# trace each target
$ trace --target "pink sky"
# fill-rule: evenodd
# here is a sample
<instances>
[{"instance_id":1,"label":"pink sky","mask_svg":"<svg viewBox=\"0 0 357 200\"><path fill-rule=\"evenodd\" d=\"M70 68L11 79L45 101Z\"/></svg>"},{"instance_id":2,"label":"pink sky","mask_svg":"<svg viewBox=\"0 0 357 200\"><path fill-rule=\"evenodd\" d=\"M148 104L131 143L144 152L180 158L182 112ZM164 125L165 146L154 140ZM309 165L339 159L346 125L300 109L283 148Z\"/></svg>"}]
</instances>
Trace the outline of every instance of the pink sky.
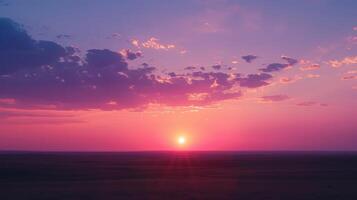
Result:
<instances>
[{"instance_id":1,"label":"pink sky","mask_svg":"<svg viewBox=\"0 0 357 200\"><path fill-rule=\"evenodd\" d=\"M356 1L347 1L348 6L343 6L337 1L300 1L296 2L272 1L264 5L253 1L174 1L170 3L163 1L147 1L139 3L128 1L102 3L93 1L83 8L79 2L65 1L60 5L54 2L43 2L36 4L16 0L0 8L0 150L81 151L191 150L357 150L357 45ZM177 138L185 135L186 144L178 145Z\"/></svg>"}]
</instances>

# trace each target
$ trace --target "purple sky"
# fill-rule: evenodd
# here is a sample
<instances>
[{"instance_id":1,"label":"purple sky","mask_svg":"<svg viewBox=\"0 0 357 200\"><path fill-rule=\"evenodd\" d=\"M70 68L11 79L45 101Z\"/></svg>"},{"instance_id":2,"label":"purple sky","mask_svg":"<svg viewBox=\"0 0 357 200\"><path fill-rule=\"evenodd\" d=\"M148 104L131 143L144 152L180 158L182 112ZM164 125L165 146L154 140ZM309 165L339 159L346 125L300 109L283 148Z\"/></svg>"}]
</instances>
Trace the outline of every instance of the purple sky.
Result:
<instances>
[{"instance_id":1,"label":"purple sky","mask_svg":"<svg viewBox=\"0 0 357 200\"><path fill-rule=\"evenodd\" d=\"M0 0L0 149L29 150L151 150L176 149L177 145L171 142L181 134L187 137L187 150L357 150L357 49L357 1L320 0L296 1L203 1L199 0L185 1L89 1ZM65 142L70 138L72 142Z\"/></svg>"}]
</instances>

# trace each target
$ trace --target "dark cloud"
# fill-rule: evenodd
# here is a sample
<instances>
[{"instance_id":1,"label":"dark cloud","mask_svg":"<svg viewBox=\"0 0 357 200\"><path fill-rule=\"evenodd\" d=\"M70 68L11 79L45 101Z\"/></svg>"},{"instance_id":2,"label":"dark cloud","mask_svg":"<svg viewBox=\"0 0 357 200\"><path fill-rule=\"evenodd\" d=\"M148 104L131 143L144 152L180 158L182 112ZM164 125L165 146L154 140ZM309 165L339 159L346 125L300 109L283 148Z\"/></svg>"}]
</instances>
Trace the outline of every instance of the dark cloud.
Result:
<instances>
[{"instance_id":1,"label":"dark cloud","mask_svg":"<svg viewBox=\"0 0 357 200\"><path fill-rule=\"evenodd\" d=\"M130 60L134 60L142 56L142 53L140 51L134 52L128 49L127 49L123 51L122 50L122 54L126 59Z\"/></svg>"},{"instance_id":2,"label":"dark cloud","mask_svg":"<svg viewBox=\"0 0 357 200\"><path fill-rule=\"evenodd\" d=\"M272 75L264 73L260 73L262 74L250 74L245 77L238 77L237 80L239 81L240 85L240 86L250 88L255 88L265 86L269 84L269 82L266 82L272 78Z\"/></svg>"},{"instance_id":3,"label":"dark cloud","mask_svg":"<svg viewBox=\"0 0 357 200\"><path fill-rule=\"evenodd\" d=\"M279 63L273 63L268 65L264 68L261 68L260 71L266 72L266 73L279 71L286 68L290 66L292 66L298 63L298 60L284 56L281 57L282 59L287 61L287 64Z\"/></svg>"},{"instance_id":4,"label":"dark cloud","mask_svg":"<svg viewBox=\"0 0 357 200\"><path fill-rule=\"evenodd\" d=\"M289 65L289 64L273 63L268 65L264 68L261 68L260 71L267 72L267 73L270 72L280 71L281 70L288 67Z\"/></svg>"},{"instance_id":5,"label":"dark cloud","mask_svg":"<svg viewBox=\"0 0 357 200\"><path fill-rule=\"evenodd\" d=\"M240 57L248 63L250 63L254 60L258 58L258 56L252 55L248 55Z\"/></svg>"},{"instance_id":6,"label":"dark cloud","mask_svg":"<svg viewBox=\"0 0 357 200\"><path fill-rule=\"evenodd\" d=\"M286 95L271 95L269 96L264 96L260 97L263 102L275 102L282 101L290 99L290 97Z\"/></svg>"},{"instance_id":7,"label":"dark cloud","mask_svg":"<svg viewBox=\"0 0 357 200\"><path fill-rule=\"evenodd\" d=\"M58 62L62 58L70 56L69 52L67 52L65 48L53 42L49 41L38 41L34 40L24 31L20 25L7 18L0 18L0 75L10 74L19 70L36 68L41 66L54 64Z\"/></svg>"},{"instance_id":8,"label":"dark cloud","mask_svg":"<svg viewBox=\"0 0 357 200\"><path fill-rule=\"evenodd\" d=\"M298 60L296 59L285 56L280 57L282 58L282 59L287 61L289 65L294 65L298 63Z\"/></svg>"},{"instance_id":9,"label":"dark cloud","mask_svg":"<svg viewBox=\"0 0 357 200\"><path fill-rule=\"evenodd\" d=\"M195 70L197 68L193 66L187 66L189 67L185 67L184 70Z\"/></svg>"},{"instance_id":10,"label":"dark cloud","mask_svg":"<svg viewBox=\"0 0 357 200\"><path fill-rule=\"evenodd\" d=\"M212 68L216 70L219 70L223 67L220 65L213 65Z\"/></svg>"},{"instance_id":11,"label":"dark cloud","mask_svg":"<svg viewBox=\"0 0 357 200\"><path fill-rule=\"evenodd\" d=\"M89 67L101 68L106 67L116 67L122 71L127 70L128 65L124 58L121 54L111 51L107 49L92 49L87 51L86 57L85 59L88 64Z\"/></svg>"}]
</instances>

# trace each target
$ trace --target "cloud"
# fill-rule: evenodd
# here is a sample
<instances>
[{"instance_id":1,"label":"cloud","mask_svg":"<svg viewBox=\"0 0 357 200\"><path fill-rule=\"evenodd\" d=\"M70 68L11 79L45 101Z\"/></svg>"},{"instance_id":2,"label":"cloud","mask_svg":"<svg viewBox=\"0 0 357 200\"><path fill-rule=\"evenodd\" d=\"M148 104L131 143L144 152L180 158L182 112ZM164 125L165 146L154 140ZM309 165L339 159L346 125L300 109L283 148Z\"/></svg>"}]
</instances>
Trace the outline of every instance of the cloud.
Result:
<instances>
[{"instance_id":1,"label":"cloud","mask_svg":"<svg viewBox=\"0 0 357 200\"><path fill-rule=\"evenodd\" d=\"M223 67L220 65L213 65L212 68L216 70L219 70Z\"/></svg>"},{"instance_id":2,"label":"cloud","mask_svg":"<svg viewBox=\"0 0 357 200\"><path fill-rule=\"evenodd\" d=\"M187 66L189 67L185 67L184 70L195 70L197 68L193 66Z\"/></svg>"},{"instance_id":3,"label":"cloud","mask_svg":"<svg viewBox=\"0 0 357 200\"><path fill-rule=\"evenodd\" d=\"M285 68L289 67L289 64L273 63L268 65L264 68L261 68L260 71L267 72L267 73L270 72L274 72L279 71Z\"/></svg>"},{"instance_id":4,"label":"cloud","mask_svg":"<svg viewBox=\"0 0 357 200\"><path fill-rule=\"evenodd\" d=\"M132 45L138 48L140 48L140 44L139 40L135 39L132 39L131 42Z\"/></svg>"},{"instance_id":5,"label":"cloud","mask_svg":"<svg viewBox=\"0 0 357 200\"><path fill-rule=\"evenodd\" d=\"M57 117L66 118L75 117L75 115L69 114L50 113L46 112L37 112L22 110L0 110L0 118L5 119L12 118L25 117L48 118L53 118Z\"/></svg>"},{"instance_id":6,"label":"cloud","mask_svg":"<svg viewBox=\"0 0 357 200\"><path fill-rule=\"evenodd\" d=\"M320 69L320 65L318 64L311 64L313 65L309 65L300 67L300 70L303 71L307 71Z\"/></svg>"},{"instance_id":7,"label":"cloud","mask_svg":"<svg viewBox=\"0 0 357 200\"><path fill-rule=\"evenodd\" d=\"M269 64L264 68L259 69L259 70L267 73L280 71L281 70L294 65L298 63L298 60L296 59L285 56L280 57L288 63L288 64L277 63L273 63Z\"/></svg>"},{"instance_id":8,"label":"cloud","mask_svg":"<svg viewBox=\"0 0 357 200\"><path fill-rule=\"evenodd\" d=\"M130 60L134 60L142 56L142 53L140 51L134 52L128 49L124 49L120 51L120 54L126 58L126 59Z\"/></svg>"},{"instance_id":9,"label":"cloud","mask_svg":"<svg viewBox=\"0 0 357 200\"><path fill-rule=\"evenodd\" d=\"M355 75L348 75L344 76L340 79L343 80L350 80L357 79L357 76Z\"/></svg>"},{"instance_id":10,"label":"cloud","mask_svg":"<svg viewBox=\"0 0 357 200\"><path fill-rule=\"evenodd\" d=\"M15 99L7 98L0 98L0 106L12 105L16 103L16 100Z\"/></svg>"},{"instance_id":11,"label":"cloud","mask_svg":"<svg viewBox=\"0 0 357 200\"><path fill-rule=\"evenodd\" d=\"M248 55L240 57L248 63L250 63L254 60L258 58L258 56L252 55Z\"/></svg>"},{"instance_id":12,"label":"cloud","mask_svg":"<svg viewBox=\"0 0 357 200\"><path fill-rule=\"evenodd\" d=\"M87 51L86 57L85 59L88 65L88 67L100 68L109 67L114 67L121 71L127 70L127 66L128 66L127 62L125 60L124 56L118 53L111 51L107 49L91 49Z\"/></svg>"},{"instance_id":13,"label":"cloud","mask_svg":"<svg viewBox=\"0 0 357 200\"><path fill-rule=\"evenodd\" d=\"M357 72L357 70L350 70L352 71L348 71L347 74L356 74Z\"/></svg>"},{"instance_id":14,"label":"cloud","mask_svg":"<svg viewBox=\"0 0 357 200\"><path fill-rule=\"evenodd\" d=\"M340 60L331 60L327 62L331 67L338 68L345 65L357 64L357 56L353 56L349 57L346 57Z\"/></svg>"},{"instance_id":15,"label":"cloud","mask_svg":"<svg viewBox=\"0 0 357 200\"><path fill-rule=\"evenodd\" d=\"M158 41L160 40L154 37L152 37L148 39L148 40L141 43L141 46L145 48L149 48L159 50L167 50L175 48L175 45L171 44L163 44Z\"/></svg>"},{"instance_id":16,"label":"cloud","mask_svg":"<svg viewBox=\"0 0 357 200\"><path fill-rule=\"evenodd\" d=\"M26 109L38 108L63 110L70 109L76 110L87 109L115 110L144 108L149 105L154 104L173 106L200 106L209 105L218 101L235 99L242 96L241 88L256 88L269 85L273 75L265 73L243 75L235 73L204 71L205 67L200 67L199 71L190 72L183 74L178 74L174 71L167 74L169 75L156 74L156 68L146 63L136 68L130 67L128 62L140 56L137 52L126 50L122 52L115 52L108 49L90 49L78 56L78 50L72 47L64 47L56 43L48 41L39 41L32 39L22 27L8 19L0 19L0 26L0 73L0 92L1 106ZM219 70L221 67L213 67Z\"/></svg>"},{"instance_id":17,"label":"cloud","mask_svg":"<svg viewBox=\"0 0 357 200\"><path fill-rule=\"evenodd\" d=\"M309 78L318 78L321 76L318 74L307 74L306 77Z\"/></svg>"},{"instance_id":18,"label":"cloud","mask_svg":"<svg viewBox=\"0 0 357 200\"><path fill-rule=\"evenodd\" d=\"M67 48L65 48L55 43L50 41L34 40L24 31L20 25L7 18L0 18L0 75L10 74L19 70L26 69L31 69L42 66L46 65L50 65L58 62L61 58L70 57L72 52Z\"/></svg>"},{"instance_id":19,"label":"cloud","mask_svg":"<svg viewBox=\"0 0 357 200\"><path fill-rule=\"evenodd\" d=\"M315 102L316 101L305 101L303 102L298 103L295 105L300 106L325 106L323 107L328 106L328 104Z\"/></svg>"},{"instance_id":20,"label":"cloud","mask_svg":"<svg viewBox=\"0 0 357 200\"><path fill-rule=\"evenodd\" d=\"M289 65L294 65L298 63L298 60L296 59L285 56L281 56L282 59L287 61Z\"/></svg>"},{"instance_id":21,"label":"cloud","mask_svg":"<svg viewBox=\"0 0 357 200\"><path fill-rule=\"evenodd\" d=\"M264 96L260 97L262 102L275 102L284 101L290 99L290 97L286 95L272 95L270 96Z\"/></svg>"},{"instance_id":22,"label":"cloud","mask_svg":"<svg viewBox=\"0 0 357 200\"><path fill-rule=\"evenodd\" d=\"M260 73L262 74L250 74L245 77L237 77L237 79L239 82L240 86L250 88L256 88L268 85L271 84L267 81L270 80L272 77L272 75L264 73Z\"/></svg>"},{"instance_id":23,"label":"cloud","mask_svg":"<svg viewBox=\"0 0 357 200\"><path fill-rule=\"evenodd\" d=\"M287 84L293 83L303 78L299 76L294 76L296 77L281 77L280 79L280 83Z\"/></svg>"}]
</instances>

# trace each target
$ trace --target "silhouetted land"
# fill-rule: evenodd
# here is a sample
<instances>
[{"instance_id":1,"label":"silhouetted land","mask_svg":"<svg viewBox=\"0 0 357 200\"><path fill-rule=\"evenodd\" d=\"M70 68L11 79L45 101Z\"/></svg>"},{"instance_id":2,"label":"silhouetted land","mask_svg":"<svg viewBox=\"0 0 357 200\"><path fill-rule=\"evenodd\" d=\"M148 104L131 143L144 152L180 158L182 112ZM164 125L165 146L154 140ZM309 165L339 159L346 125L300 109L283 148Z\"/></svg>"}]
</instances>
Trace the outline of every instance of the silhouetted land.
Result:
<instances>
[{"instance_id":1,"label":"silhouetted land","mask_svg":"<svg viewBox=\"0 0 357 200\"><path fill-rule=\"evenodd\" d=\"M238 152L175 152L97 153L26 153L2 152L0 156L0 200L34 199L38 200L45 199L55 200L60 199L68 200L73 199L99 199L103 200L114 199L284 199L288 200L297 199L319 199L323 200L334 199L357 199L357 153L297 152L254 152L250 153Z\"/></svg>"}]
</instances>

